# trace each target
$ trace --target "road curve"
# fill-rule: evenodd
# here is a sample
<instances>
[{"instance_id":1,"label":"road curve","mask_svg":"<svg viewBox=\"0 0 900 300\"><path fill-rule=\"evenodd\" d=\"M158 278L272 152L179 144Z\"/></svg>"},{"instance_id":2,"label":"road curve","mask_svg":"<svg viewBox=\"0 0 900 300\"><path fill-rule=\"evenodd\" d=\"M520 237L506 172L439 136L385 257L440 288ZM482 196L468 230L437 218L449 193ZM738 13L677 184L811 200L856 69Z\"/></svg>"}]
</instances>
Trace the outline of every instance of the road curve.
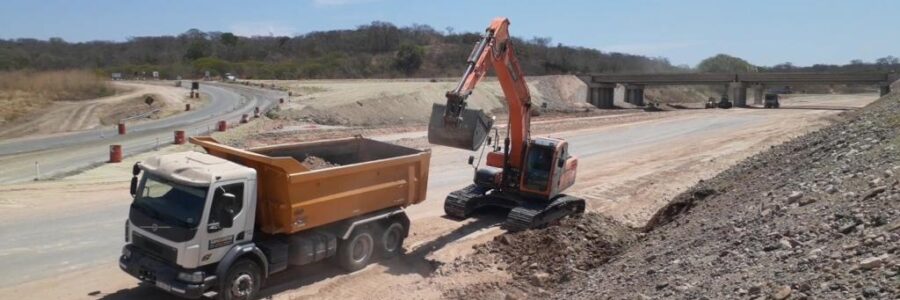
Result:
<instances>
[{"instance_id":1,"label":"road curve","mask_svg":"<svg viewBox=\"0 0 900 300\"><path fill-rule=\"evenodd\" d=\"M73 172L105 162L108 158L109 145L117 144L122 146L125 155L131 155L152 149L172 142L174 130L186 130L190 135L207 133L215 127L215 123L221 120L236 122L240 119L242 114L252 114L254 108L258 106L264 111L274 105L279 97L284 97L280 92L256 89L232 85L204 83L199 90L211 98L210 104L191 112L176 115L169 118L132 125L128 129L128 135L117 135L116 129L109 127L37 138L20 138L0 141L0 183L12 183L33 180L38 177L42 179Z\"/></svg>"}]
</instances>

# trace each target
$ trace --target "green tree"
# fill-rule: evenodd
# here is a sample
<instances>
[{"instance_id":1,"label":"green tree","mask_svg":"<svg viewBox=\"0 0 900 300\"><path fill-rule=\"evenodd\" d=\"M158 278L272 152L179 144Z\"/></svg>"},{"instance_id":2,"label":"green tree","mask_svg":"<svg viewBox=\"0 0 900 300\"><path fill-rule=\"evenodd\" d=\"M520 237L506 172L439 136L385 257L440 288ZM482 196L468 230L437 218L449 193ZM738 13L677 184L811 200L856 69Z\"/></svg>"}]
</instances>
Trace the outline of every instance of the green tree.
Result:
<instances>
[{"instance_id":1,"label":"green tree","mask_svg":"<svg viewBox=\"0 0 900 300\"><path fill-rule=\"evenodd\" d=\"M208 47L205 43L201 42L194 42L188 47L185 53L184 58L189 61L193 61L203 57L207 56Z\"/></svg>"},{"instance_id":2,"label":"green tree","mask_svg":"<svg viewBox=\"0 0 900 300\"><path fill-rule=\"evenodd\" d=\"M705 59L698 64L697 69L702 72L715 73L748 72L756 72L756 67L743 59L725 54L718 54L718 55Z\"/></svg>"},{"instance_id":3,"label":"green tree","mask_svg":"<svg viewBox=\"0 0 900 300\"><path fill-rule=\"evenodd\" d=\"M422 65L425 52L423 47L411 44L402 44L399 48L394 59L394 68L405 73L405 74L410 75L417 71Z\"/></svg>"},{"instance_id":4,"label":"green tree","mask_svg":"<svg viewBox=\"0 0 900 300\"><path fill-rule=\"evenodd\" d=\"M216 58L208 57L203 57L193 61L192 65L194 69L197 73L201 73L205 71L209 71L215 75L221 75L227 72L230 67L229 63L225 61Z\"/></svg>"},{"instance_id":5,"label":"green tree","mask_svg":"<svg viewBox=\"0 0 900 300\"><path fill-rule=\"evenodd\" d=\"M238 41L238 37L236 36L232 33L227 32L221 34L220 37L222 44L228 46L234 46L236 45Z\"/></svg>"}]
</instances>

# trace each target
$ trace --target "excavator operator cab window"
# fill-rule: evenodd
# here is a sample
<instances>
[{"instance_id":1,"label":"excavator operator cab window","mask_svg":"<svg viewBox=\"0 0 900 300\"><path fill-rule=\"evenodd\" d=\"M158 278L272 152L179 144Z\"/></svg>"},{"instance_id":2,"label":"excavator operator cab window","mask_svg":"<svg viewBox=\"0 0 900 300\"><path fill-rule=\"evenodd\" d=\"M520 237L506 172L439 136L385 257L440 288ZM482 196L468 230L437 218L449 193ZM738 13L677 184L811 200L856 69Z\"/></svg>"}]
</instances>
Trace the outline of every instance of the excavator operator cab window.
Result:
<instances>
[{"instance_id":1,"label":"excavator operator cab window","mask_svg":"<svg viewBox=\"0 0 900 300\"><path fill-rule=\"evenodd\" d=\"M524 177L524 185L526 189L538 191L545 191L548 187L554 162L554 148L548 146L536 144L532 144L526 156Z\"/></svg>"}]
</instances>

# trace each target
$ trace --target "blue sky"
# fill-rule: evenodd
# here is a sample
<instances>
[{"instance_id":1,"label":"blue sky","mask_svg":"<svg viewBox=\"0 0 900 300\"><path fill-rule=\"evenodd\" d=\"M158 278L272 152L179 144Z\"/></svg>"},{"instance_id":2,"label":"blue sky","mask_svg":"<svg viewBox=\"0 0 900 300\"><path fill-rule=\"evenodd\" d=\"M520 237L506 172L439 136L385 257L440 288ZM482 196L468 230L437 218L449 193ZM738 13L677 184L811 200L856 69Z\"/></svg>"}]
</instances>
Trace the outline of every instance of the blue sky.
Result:
<instances>
[{"instance_id":1,"label":"blue sky","mask_svg":"<svg viewBox=\"0 0 900 300\"><path fill-rule=\"evenodd\" d=\"M121 41L133 36L174 35L195 27L204 31L229 31L241 35L295 35L317 30L348 29L377 20L390 22L397 25L426 24L440 30L451 27L456 31L482 31L492 17L503 16L510 17L512 34L526 38L537 36L552 38L553 42L612 51L666 57L675 64L694 65L704 58L721 52L744 58L755 64L770 65L786 62L802 65L821 63L844 64L855 58L869 61L889 55L900 56L900 32L897 21L900 17L900 2L888 0L848 1L824 0L787 0L725 1L702 0L590 1L514 1L458 0L453 1L349 0L243 1L221 0L181 1L167 0L106 0L86 1L44 0L3 0L0 4L0 39L28 37L43 39L61 37L68 41L109 40Z\"/></svg>"}]
</instances>

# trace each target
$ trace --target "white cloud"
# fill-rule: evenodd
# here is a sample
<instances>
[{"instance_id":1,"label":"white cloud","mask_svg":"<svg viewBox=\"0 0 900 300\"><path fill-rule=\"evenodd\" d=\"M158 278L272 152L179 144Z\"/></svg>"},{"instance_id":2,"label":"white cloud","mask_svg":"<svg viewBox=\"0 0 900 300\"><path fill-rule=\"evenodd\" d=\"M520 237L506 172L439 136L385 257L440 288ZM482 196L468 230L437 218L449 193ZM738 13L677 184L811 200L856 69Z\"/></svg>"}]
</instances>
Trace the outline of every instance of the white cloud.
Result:
<instances>
[{"instance_id":1,"label":"white cloud","mask_svg":"<svg viewBox=\"0 0 900 300\"><path fill-rule=\"evenodd\" d=\"M611 52L618 52L632 54L656 55L669 50L688 48L703 44L699 42L659 42L657 43L645 43L623 44L607 46L600 49Z\"/></svg>"},{"instance_id":2,"label":"white cloud","mask_svg":"<svg viewBox=\"0 0 900 300\"><path fill-rule=\"evenodd\" d=\"M356 4L373 2L377 0L312 0L313 4L318 7L329 6L336 6Z\"/></svg>"},{"instance_id":3,"label":"white cloud","mask_svg":"<svg viewBox=\"0 0 900 300\"><path fill-rule=\"evenodd\" d=\"M243 22L234 24L229 28L235 35L242 36L291 36L295 34L296 28L275 22L267 22Z\"/></svg>"}]
</instances>

